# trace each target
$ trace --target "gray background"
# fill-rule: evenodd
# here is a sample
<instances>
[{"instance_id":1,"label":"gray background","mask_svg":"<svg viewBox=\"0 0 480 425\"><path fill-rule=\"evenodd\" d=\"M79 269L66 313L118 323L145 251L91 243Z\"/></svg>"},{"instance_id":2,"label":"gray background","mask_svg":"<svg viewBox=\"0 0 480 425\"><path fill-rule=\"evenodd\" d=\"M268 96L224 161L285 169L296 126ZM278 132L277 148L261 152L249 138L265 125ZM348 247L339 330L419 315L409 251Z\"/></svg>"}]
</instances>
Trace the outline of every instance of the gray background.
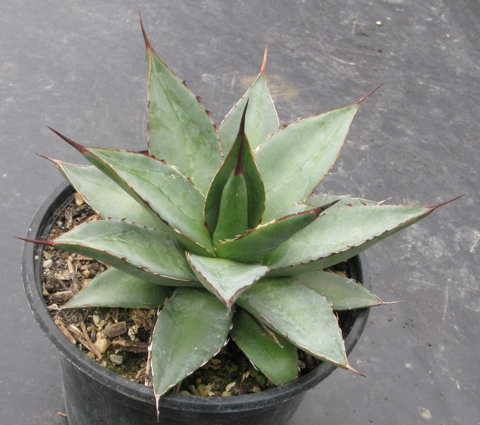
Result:
<instances>
[{"instance_id":1,"label":"gray background","mask_svg":"<svg viewBox=\"0 0 480 425\"><path fill-rule=\"evenodd\" d=\"M265 45L269 45L268 75L283 124L353 102L381 83L387 84L363 105L337 163L320 189L379 200L391 197L393 203L435 204L465 193L462 199L440 209L422 222L368 250L375 291L383 300L405 300L401 303L373 309L365 332L349 362L368 377L364 378L339 370L307 395L291 424L480 424L479 391L480 292L479 287L480 220L476 208L478 191L479 79L479 37L480 5L474 0L276 0L228 2L224 0L144 1L4 0L0 2L0 201L2 249L1 257L0 418L4 424L65 424L61 385L56 353L31 316L23 291L20 270L22 243L12 235L24 236L37 208L61 179L54 166L34 154L40 153L69 162L82 162L81 156L47 129L48 125L86 145L135 149L146 147L146 70L138 14L140 10L153 47L202 100L217 124L260 70Z\"/></svg>"}]
</instances>

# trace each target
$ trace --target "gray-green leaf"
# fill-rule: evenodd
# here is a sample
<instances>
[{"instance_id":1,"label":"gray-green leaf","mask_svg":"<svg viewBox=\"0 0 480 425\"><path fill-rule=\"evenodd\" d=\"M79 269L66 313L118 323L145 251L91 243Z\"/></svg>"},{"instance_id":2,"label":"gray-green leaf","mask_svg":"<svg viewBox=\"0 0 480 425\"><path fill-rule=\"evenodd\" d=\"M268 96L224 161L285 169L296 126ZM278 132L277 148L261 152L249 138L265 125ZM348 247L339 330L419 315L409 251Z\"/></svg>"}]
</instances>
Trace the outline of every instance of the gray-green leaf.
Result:
<instances>
[{"instance_id":1,"label":"gray-green leaf","mask_svg":"<svg viewBox=\"0 0 480 425\"><path fill-rule=\"evenodd\" d=\"M266 207L263 220L267 221L283 210L293 205L302 203L312 192L332 167L342 147L359 106L357 103L345 107L299 121L288 126L276 133L260 146L255 158L264 182L265 188L267 194Z\"/></svg>"},{"instance_id":2,"label":"gray-green leaf","mask_svg":"<svg viewBox=\"0 0 480 425\"><path fill-rule=\"evenodd\" d=\"M172 295L173 289L168 287L148 282L137 278L114 268L110 268L95 278L81 291L72 298L63 308L101 307L105 307L145 309L156 308L163 305L166 299Z\"/></svg>"},{"instance_id":3,"label":"gray-green leaf","mask_svg":"<svg viewBox=\"0 0 480 425\"><path fill-rule=\"evenodd\" d=\"M149 101L149 150L152 155L178 168L182 174L191 179L196 187L204 194L206 194L211 181L222 159L219 142L213 122L196 96L190 90L168 67L153 50L146 38L147 50L146 54L149 79L148 97Z\"/></svg>"},{"instance_id":4,"label":"gray-green leaf","mask_svg":"<svg viewBox=\"0 0 480 425\"><path fill-rule=\"evenodd\" d=\"M269 268L265 266L253 264L246 264L224 259L203 257L192 254L187 254L187 258L190 263L195 274L200 282L212 293L230 308L241 293L256 282L268 272Z\"/></svg>"},{"instance_id":5,"label":"gray-green leaf","mask_svg":"<svg viewBox=\"0 0 480 425\"><path fill-rule=\"evenodd\" d=\"M159 314L152 339L151 354L154 390L157 400L170 388L200 367L216 354L224 345L230 328L232 316L228 311L225 305L214 296L204 289L178 288Z\"/></svg>"},{"instance_id":6,"label":"gray-green leaf","mask_svg":"<svg viewBox=\"0 0 480 425\"><path fill-rule=\"evenodd\" d=\"M167 227L163 221L149 212L131 196L109 177L94 166L88 166L74 165L56 161L57 168L84 198L89 205L100 214L103 219L122 220L150 228L163 229Z\"/></svg>"},{"instance_id":7,"label":"gray-green leaf","mask_svg":"<svg viewBox=\"0 0 480 425\"><path fill-rule=\"evenodd\" d=\"M264 73L262 71L245 94L226 116L220 125L218 132L222 145L223 152L228 152L233 144L238 130L243 110L247 101L249 102L249 107L246 118L246 133L252 149L253 150L265 141L269 135L278 131L279 124L275 107L269 91Z\"/></svg>"},{"instance_id":8,"label":"gray-green leaf","mask_svg":"<svg viewBox=\"0 0 480 425\"><path fill-rule=\"evenodd\" d=\"M233 320L233 326L230 332L231 336L250 361L276 385L282 385L295 379L298 374L298 365L297 348L285 338L278 334L274 334L275 341L249 313L242 309L238 309L234 315Z\"/></svg>"},{"instance_id":9,"label":"gray-green leaf","mask_svg":"<svg viewBox=\"0 0 480 425\"><path fill-rule=\"evenodd\" d=\"M325 298L314 291L288 278L279 278L275 279L263 279L243 293L239 298L237 303L255 317L273 328L276 332L280 333L296 346L318 358L344 368L350 369L348 364L341 332L334 314L330 305Z\"/></svg>"},{"instance_id":10,"label":"gray-green leaf","mask_svg":"<svg viewBox=\"0 0 480 425\"><path fill-rule=\"evenodd\" d=\"M272 275L278 276L293 275L303 272L325 268L346 260L358 254L374 244L399 231L415 223L430 214L436 207L413 206L407 205L376 205L344 207L336 205L326 211L321 220L316 221L305 230L298 232L268 256L263 262L273 268Z\"/></svg>"},{"instance_id":11,"label":"gray-green leaf","mask_svg":"<svg viewBox=\"0 0 480 425\"><path fill-rule=\"evenodd\" d=\"M195 286L199 285L185 257L184 251L173 237L166 232L149 229L125 222L107 221L93 221L85 223L62 235L53 242L56 248L78 253L104 262L146 281L171 286L178 286L182 285Z\"/></svg>"},{"instance_id":12,"label":"gray-green leaf","mask_svg":"<svg viewBox=\"0 0 480 425\"><path fill-rule=\"evenodd\" d=\"M204 255L214 256L210 235L204 224L203 210L205 198L187 179L174 168L148 155L133 152L94 148L84 148L84 154L87 159L104 172L148 210L163 220L171 229L171 233L190 251Z\"/></svg>"},{"instance_id":13,"label":"gray-green leaf","mask_svg":"<svg viewBox=\"0 0 480 425\"><path fill-rule=\"evenodd\" d=\"M374 306L382 304L382 301L370 291L354 280L331 272L315 271L290 277L297 282L313 290L326 298L331 305L334 311L348 310L357 309Z\"/></svg>"}]
</instances>

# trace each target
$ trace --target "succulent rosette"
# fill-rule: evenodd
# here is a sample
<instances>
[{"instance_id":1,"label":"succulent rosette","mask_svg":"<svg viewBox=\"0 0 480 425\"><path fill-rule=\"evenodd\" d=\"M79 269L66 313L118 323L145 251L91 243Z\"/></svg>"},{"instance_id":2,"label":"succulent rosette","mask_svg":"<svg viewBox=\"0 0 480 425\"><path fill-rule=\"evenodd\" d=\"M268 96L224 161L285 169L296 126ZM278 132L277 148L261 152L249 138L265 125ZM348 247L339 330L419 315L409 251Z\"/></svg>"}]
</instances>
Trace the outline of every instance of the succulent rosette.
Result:
<instances>
[{"instance_id":1,"label":"succulent rosette","mask_svg":"<svg viewBox=\"0 0 480 425\"><path fill-rule=\"evenodd\" d=\"M154 390L157 400L167 391L214 356L231 336L256 367L274 383L280 385L295 379L298 372L297 348L319 359L351 371L335 312L378 305L383 301L352 279L323 270L356 255L378 242L429 215L438 206L387 205L345 196L317 195L312 193L334 164L360 106L367 97L344 107L310 117L280 128L275 107L267 86L264 63L256 80L217 128L197 97L167 66L153 50L144 32L148 70L148 153L85 147L57 133L82 153L92 166L73 165L54 160L59 170L100 216L100 220L84 223L52 241L37 241L51 246L97 259L112 266L71 299L65 308L92 307L159 308L158 318L151 339L150 358Z\"/></svg>"}]
</instances>

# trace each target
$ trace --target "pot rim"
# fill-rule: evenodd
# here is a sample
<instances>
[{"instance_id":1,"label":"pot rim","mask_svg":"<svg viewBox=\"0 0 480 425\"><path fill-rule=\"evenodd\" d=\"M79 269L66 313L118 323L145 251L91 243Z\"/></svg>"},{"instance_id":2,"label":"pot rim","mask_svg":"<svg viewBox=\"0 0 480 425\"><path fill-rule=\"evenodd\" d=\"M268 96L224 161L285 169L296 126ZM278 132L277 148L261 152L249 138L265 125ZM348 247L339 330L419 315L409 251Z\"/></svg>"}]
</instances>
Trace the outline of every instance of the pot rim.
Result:
<instances>
[{"instance_id":1,"label":"pot rim","mask_svg":"<svg viewBox=\"0 0 480 425\"><path fill-rule=\"evenodd\" d=\"M26 296L34 316L45 334L68 361L94 380L117 391L126 396L155 405L155 400L152 388L129 380L98 364L89 358L67 339L54 322L46 308L42 292L41 275L43 246L27 242L24 246L22 264L22 272ZM161 398L159 406L190 411L214 412L220 408L224 411L232 410L236 411L262 407L267 404L277 404L297 396L312 388L334 371L336 366L323 362L311 372L282 386L258 393L231 397L206 397L169 393ZM56 220L53 212L66 206L75 190L68 182L64 182L50 194L36 213L28 231L27 239L40 239ZM353 350L365 327L368 319L369 309L355 310L356 318L345 339L345 346L347 355ZM352 259L359 273L356 278L371 290L371 277L365 254L360 254Z\"/></svg>"}]
</instances>

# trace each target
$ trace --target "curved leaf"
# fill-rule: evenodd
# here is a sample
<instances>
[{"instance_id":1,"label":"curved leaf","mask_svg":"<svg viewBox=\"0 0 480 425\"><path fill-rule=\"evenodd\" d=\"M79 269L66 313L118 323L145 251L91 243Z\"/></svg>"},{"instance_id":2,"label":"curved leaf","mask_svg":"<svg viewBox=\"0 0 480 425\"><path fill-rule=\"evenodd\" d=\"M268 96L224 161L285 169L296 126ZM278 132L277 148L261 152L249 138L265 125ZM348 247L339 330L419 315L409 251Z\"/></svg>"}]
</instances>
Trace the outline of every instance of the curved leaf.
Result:
<instances>
[{"instance_id":1,"label":"curved leaf","mask_svg":"<svg viewBox=\"0 0 480 425\"><path fill-rule=\"evenodd\" d=\"M96 148L84 148L84 156L98 168L104 172L118 184L138 202L162 220L172 229L172 233L188 250L202 255L213 256L213 248L210 235L204 224L203 215L203 207L205 199L187 179L174 168L152 157L139 153Z\"/></svg>"},{"instance_id":2,"label":"curved leaf","mask_svg":"<svg viewBox=\"0 0 480 425\"><path fill-rule=\"evenodd\" d=\"M56 248L78 253L104 262L146 281L170 286L191 285L199 285L186 260L184 252L175 239L165 232L144 228L130 223L110 221L92 221L81 225L62 235L52 243Z\"/></svg>"},{"instance_id":3,"label":"curved leaf","mask_svg":"<svg viewBox=\"0 0 480 425\"><path fill-rule=\"evenodd\" d=\"M281 211L293 205L304 202L332 167L342 147L354 118L359 108L359 104L354 104L293 123L276 133L262 144L256 154L255 159L263 179L267 195L266 208L263 220L269 220Z\"/></svg>"},{"instance_id":4,"label":"curved leaf","mask_svg":"<svg viewBox=\"0 0 480 425\"><path fill-rule=\"evenodd\" d=\"M110 268L95 278L80 292L73 297L63 308L102 307L107 307L145 309L157 308L163 305L166 300L173 294L173 289L168 287L148 282L137 278L114 268Z\"/></svg>"},{"instance_id":5,"label":"curved leaf","mask_svg":"<svg viewBox=\"0 0 480 425\"><path fill-rule=\"evenodd\" d=\"M313 290L326 298L331 305L334 311L348 310L357 309L374 306L382 304L382 301L370 291L354 280L334 273L321 271L300 274L292 277L293 280Z\"/></svg>"},{"instance_id":6,"label":"curved leaf","mask_svg":"<svg viewBox=\"0 0 480 425\"><path fill-rule=\"evenodd\" d=\"M235 313L233 319L233 326L230 335L256 368L263 372L275 385L282 385L295 379L298 374L298 365L297 348L286 339L280 335L275 335L276 343L272 338L249 313L242 309L238 309Z\"/></svg>"},{"instance_id":7,"label":"curved leaf","mask_svg":"<svg viewBox=\"0 0 480 425\"><path fill-rule=\"evenodd\" d=\"M261 265L253 265L240 263L229 260L216 258L208 258L187 253L187 258L190 263L195 274L200 282L212 293L230 308L241 293L250 286L256 282L268 272L269 268Z\"/></svg>"},{"instance_id":8,"label":"curved leaf","mask_svg":"<svg viewBox=\"0 0 480 425\"><path fill-rule=\"evenodd\" d=\"M220 125L218 132L224 153L229 151L234 142L241 119L242 112L248 101L249 107L246 119L246 133L252 149L253 150L265 141L269 135L278 131L279 123L275 107L268 88L264 71L267 51L265 51L265 56L263 65L260 73L252 85L245 94L226 116Z\"/></svg>"},{"instance_id":9,"label":"curved leaf","mask_svg":"<svg viewBox=\"0 0 480 425\"><path fill-rule=\"evenodd\" d=\"M232 315L228 313L226 306L204 289L178 288L159 314L152 339L151 352L154 392L157 400L170 388L200 367L216 354L224 345L230 328Z\"/></svg>"},{"instance_id":10,"label":"curved leaf","mask_svg":"<svg viewBox=\"0 0 480 425\"><path fill-rule=\"evenodd\" d=\"M325 298L312 290L288 278L280 278L276 279L263 279L243 293L236 302L256 318L271 327L277 332L281 334L296 346L318 358L344 368L349 369L341 332L334 314L330 305Z\"/></svg>"},{"instance_id":11,"label":"curved leaf","mask_svg":"<svg viewBox=\"0 0 480 425\"><path fill-rule=\"evenodd\" d=\"M168 227L158 217L151 214L116 183L103 172L93 166L85 166L68 164L59 161L55 161L58 169L64 176L84 198L89 205L100 214L103 219L121 220L147 227L164 230Z\"/></svg>"},{"instance_id":12,"label":"curved leaf","mask_svg":"<svg viewBox=\"0 0 480 425\"><path fill-rule=\"evenodd\" d=\"M196 187L205 195L211 181L222 159L219 142L213 122L196 96L190 90L168 67L153 50L144 31L149 84L148 89L149 111L149 148L150 154L178 168L182 174L191 179Z\"/></svg>"},{"instance_id":13,"label":"curved leaf","mask_svg":"<svg viewBox=\"0 0 480 425\"><path fill-rule=\"evenodd\" d=\"M332 207L322 216L322 220L318 220L308 227L308 231L300 231L279 247L264 260L265 264L269 265L274 269L282 269L272 271L272 275L295 275L303 272L325 268L346 260L358 254L374 244L399 231L415 223L430 214L436 207L432 207L401 205L371 205L356 207Z\"/></svg>"}]
</instances>

